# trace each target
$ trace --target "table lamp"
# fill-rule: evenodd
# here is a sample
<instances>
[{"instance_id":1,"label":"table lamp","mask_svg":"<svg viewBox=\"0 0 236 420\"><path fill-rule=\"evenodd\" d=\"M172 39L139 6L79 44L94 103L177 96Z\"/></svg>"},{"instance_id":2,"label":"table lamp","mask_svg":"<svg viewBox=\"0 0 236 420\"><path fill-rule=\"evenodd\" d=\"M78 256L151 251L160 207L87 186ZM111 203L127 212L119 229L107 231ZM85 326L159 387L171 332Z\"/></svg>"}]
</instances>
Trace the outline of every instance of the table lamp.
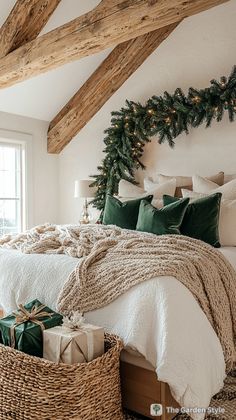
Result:
<instances>
[{"instance_id":1,"label":"table lamp","mask_svg":"<svg viewBox=\"0 0 236 420\"><path fill-rule=\"evenodd\" d=\"M75 180L74 198L84 198L84 203L83 208L80 219L80 223L83 224L87 224L91 222L91 217L88 208L89 204L88 202L88 198L93 198L95 195L95 191L96 191L95 187L89 187L92 182L92 180Z\"/></svg>"}]
</instances>

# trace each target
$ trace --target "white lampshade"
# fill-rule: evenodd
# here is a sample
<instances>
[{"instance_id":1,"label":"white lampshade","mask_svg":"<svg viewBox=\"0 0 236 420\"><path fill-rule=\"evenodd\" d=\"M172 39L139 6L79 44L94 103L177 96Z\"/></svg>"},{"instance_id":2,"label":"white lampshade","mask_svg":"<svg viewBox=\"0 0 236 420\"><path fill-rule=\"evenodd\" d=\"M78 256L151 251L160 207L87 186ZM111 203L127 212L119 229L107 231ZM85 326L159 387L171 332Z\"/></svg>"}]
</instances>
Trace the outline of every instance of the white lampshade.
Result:
<instances>
[{"instance_id":1,"label":"white lampshade","mask_svg":"<svg viewBox=\"0 0 236 420\"><path fill-rule=\"evenodd\" d=\"M96 188L94 187L90 187L90 185L92 182L92 180L77 180L75 181L74 190L74 198L92 198L95 196Z\"/></svg>"}]
</instances>

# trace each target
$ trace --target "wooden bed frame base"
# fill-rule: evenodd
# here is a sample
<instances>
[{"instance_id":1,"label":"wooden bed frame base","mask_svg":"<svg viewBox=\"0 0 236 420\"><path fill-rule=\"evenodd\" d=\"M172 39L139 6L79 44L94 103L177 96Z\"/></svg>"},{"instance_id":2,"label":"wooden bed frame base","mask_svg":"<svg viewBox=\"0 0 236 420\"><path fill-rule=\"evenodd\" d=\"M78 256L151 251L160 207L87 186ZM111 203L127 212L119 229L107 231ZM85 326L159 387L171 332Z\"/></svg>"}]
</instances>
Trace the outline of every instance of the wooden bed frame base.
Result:
<instances>
[{"instance_id":1,"label":"wooden bed frame base","mask_svg":"<svg viewBox=\"0 0 236 420\"><path fill-rule=\"evenodd\" d=\"M168 413L165 407L179 408L179 405L171 395L168 384L157 380L156 373L152 371L121 361L121 377L122 397L123 407L152 419L169 420L173 419L176 415L175 413ZM163 413L160 417L150 415L150 405L154 403L158 403L162 404L163 409Z\"/></svg>"}]
</instances>

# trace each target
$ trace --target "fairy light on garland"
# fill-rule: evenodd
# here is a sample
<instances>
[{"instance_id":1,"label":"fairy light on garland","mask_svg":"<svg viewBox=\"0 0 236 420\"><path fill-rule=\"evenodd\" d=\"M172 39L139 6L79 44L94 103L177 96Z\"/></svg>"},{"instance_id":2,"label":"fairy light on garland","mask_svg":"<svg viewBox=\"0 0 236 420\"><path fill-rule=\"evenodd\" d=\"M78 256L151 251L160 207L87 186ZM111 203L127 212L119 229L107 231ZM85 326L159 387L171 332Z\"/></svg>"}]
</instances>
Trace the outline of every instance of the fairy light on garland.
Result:
<instances>
[{"instance_id":1,"label":"fairy light on garland","mask_svg":"<svg viewBox=\"0 0 236 420\"><path fill-rule=\"evenodd\" d=\"M200 96L195 96L192 98L192 102L197 104L201 102L201 100Z\"/></svg>"},{"instance_id":2,"label":"fairy light on garland","mask_svg":"<svg viewBox=\"0 0 236 420\"><path fill-rule=\"evenodd\" d=\"M168 142L172 148L174 145L174 139L183 132L188 133L189 128L198 126L204 123L208 128L213 120L221 121L226 110L232 123L236 114L236 65L232 70L228 79L221 76L220 81L212 80L210 87L199 90L190 87L186 96L179 87L172 95L165 91L164 96L154 96L147 101L146 105L129 101L126 101L126 106L119 111L112 113L112 123L110 127L105 130L105 158L98 169L98 174L93 176L94 180L91 185L97 188L96 195L92 203L96 208L103 210L107 193L117 193L119 180L123 178L131 182L135 183L135 170L145 167L139 159L142 155L145 144L150 141L150 137L157 135L159 138L159 143Z\"/></svg>"}]
</instances>

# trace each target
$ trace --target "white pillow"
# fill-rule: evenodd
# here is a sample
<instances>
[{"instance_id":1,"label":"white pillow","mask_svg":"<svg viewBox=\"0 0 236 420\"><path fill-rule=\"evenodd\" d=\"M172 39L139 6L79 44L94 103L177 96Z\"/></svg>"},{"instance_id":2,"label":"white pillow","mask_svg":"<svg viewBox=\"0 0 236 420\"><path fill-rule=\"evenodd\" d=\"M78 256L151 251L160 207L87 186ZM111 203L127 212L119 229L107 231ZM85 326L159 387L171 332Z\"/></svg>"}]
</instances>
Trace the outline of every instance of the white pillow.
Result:
<instances>
[{"instance_id":1,"label":"white pillow","mask_svg":"<svg viewBox=\"0 0 236 420\"><path fill-rule=\"evenodd\" d=\"M166 182L162 183L163 184L156 183L147 178L144 179L144 184L145 192L146 190L149 194L153 194L154 199L162 199L163 195L167 195L174 196L176 188L176 182L175 178L172 178Z\"/></svg>"},{"instance_id":2,"label":"white pillow","mask_svg":"<svg viewBox=\"0 0 236 420\"><path fill-rule=\"evenodd\" d=\"M227 174L229 175L225 174L224 177L224 184L231 181L231 180L236 179L236 174Z\"/></svg>"},{"instance_id":3,"label":"white pillow","mask_svg":"<svg viewBox=\"0 0 236 420\"><path fill-rule=\"evenodd\" d=\"M133 197L134 198L139 196L143 194L145 194L145 190L142 188L138 186L133 184L130 182L126 180L122 179L123 180L120 180L118 188L118 196L126 198L125 197L129 198Z\"/></svg>"},{"instance_id":4,"label":"white pillow","mask_svg":"<svg viewBox=\"0 0 236 420\"><path fill-rule=\"evenodd\" d=\"M139 198L143 196L149 195L153 195L154 200L155 199L162 199L162 198L164 194L174 196L175 191L176 187L176 183L175 179L174 179L162 184L156 184L151 181L148 181L152 184L146 184L144 179L145 186L143 190L141 187L136 186L129 182L125 180L121 180L119 183L118 192L118 196L122 198Z\"/></svg>"},{"instance_id":5,"label":"white pillow","mask_svg":"<svg viewBox=\"0 0 236 420\"><path fill-rule=\"evenodd\" d=\"M205 178L198 175L193 175L192 178L193 191L196 192L202 193L206 193L210 192L214 189L218 188L219 186L219 185Z\"/></svg>"},{"instance_id":6,"label":"white pillow","mask_svg":"<svg viewBox=\"0 0 236 420\"><path fill-rule=\"evenodd\" d=\"M145 193L144 195L137 197L125 197L115 196L116 198L122 202L134 200L136 198L144 198L150 195L149 193ZM155 207L159 209L163 207L163 199L152 199L152 200L151 204Z\"/></svg>"},{"instance_id":7,"label":"white pillow","mask_svg":"<svg viewBox=\"0 0 236 420\"><path fill-rule=\"evenodd\" d=\"M220 242L222 246L236 246L236 200L224 200L223 198L220 211L219 229L220 241Z\"/></svg>"},{"instance_id":8,"label":"white pillow","mask_svg":"<svg viewBox=\"0 0 236 420\"><path fill-rule=\"evenodd\" d=\"M194 192L203 193L205 194L210 193L221 192L222 194L222 198L227 199L236 199L236 179L233 180L219 187L217 184L204 178L197 175L192 176L193 186L193 190Z\"/></svg>"},{"instance_id":9,"label":"white pillow","mask_svg":"<svg viewBox=\"0 0 236 420\"><path fill-rule=\"evenodd\" d=\"M159 184L158 183L157 181L156 183L149 177L145 177L144 180L144 186L145 190L152 189Z\"/></svg>"},{"instance_id":10,"label":"white pillow","mask_svg":"<svg viewBox=\"0 0 236 420\"><path fill-rule=\"evenodd\" d=\"M192 177L184 176L169 176L161 174L158 174L156 178L158 183L163 183L174 178L176 181L176 187L181 187L188 186L192 184Z\"/></svg>"},{"instance_id":11,"label":"white pillow","mask_svg":"<svg viewBox=\"0 0 236 420\"><path fill-rule=\"evenodd\" d=\"M232 200L222 199L220 209L219 228L219 232L220 244L223 246L236 246L236 199ZM191 202L202 197L205 197L210 194L204 194L188 191L190 190L182 190L183 197L189 197Z\"/></svg>"},{"instance_id":12,"label":"white pillow","mask_svg":"<svg viewBox=\"0 0 236 420\"><path fill-rule=\"evenodd\" d=\"M209 194L199 193L186 189L182 188L181 190L183 198L190 198L190 202L195 201L193 200L203 197L205 197Z\"/></svg>"},{"instance_id":13,"label":"white pillow","mask_svg":"<svg viewBox=\"0 0 236 420\"><path fill-rule=\"evenodd\" d=\"M174 178L176 179L176 187L188 187L188 188L192 186L192 176L169 176L161 174L158 174L157 177L157 181L160 183L166 182L166 181L171 179ZM223 180L224 174L223 172L219 172L219 173L209 176L206 177L206 179L210 180L217 183L217 187L218 186L223 184Z\"/></svg>"}]
</instances>

